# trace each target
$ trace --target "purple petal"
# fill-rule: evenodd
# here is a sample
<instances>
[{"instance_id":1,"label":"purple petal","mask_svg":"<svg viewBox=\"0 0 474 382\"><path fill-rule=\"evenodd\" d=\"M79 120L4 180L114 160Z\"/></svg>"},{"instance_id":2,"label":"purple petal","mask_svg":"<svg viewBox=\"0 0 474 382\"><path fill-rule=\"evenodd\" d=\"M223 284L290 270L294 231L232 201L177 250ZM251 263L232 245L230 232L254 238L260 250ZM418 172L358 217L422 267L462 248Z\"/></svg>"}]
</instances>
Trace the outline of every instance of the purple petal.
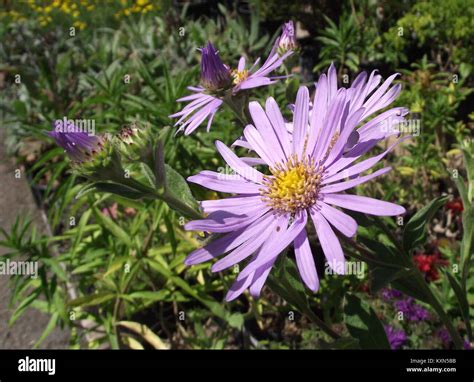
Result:
<instances>
[{"instance_id":1,"label":"purple petal","mask_svg":"<svg viewBox=\"0 0 474 382\"><path fill-rule=\"evenodd\" d=\"M356 234L358 226L356 221L352 217L337 209L323 202L319 201L318 203L319 211L326 219L329 223L335 227L336 229L347 237L352 237Z\"/></svg>"},{"instance_id":2,"label":"purple petal","mask_svg":"<svg viewBox=\"0 0 474 382\"><path fill-rule=\"evenodd\" d=\"M247 289L251 282L253 277L253 274L241 279L237 278L232 285L228 291L225 298L226 301L229 302L237 298L238 297Z\"/></svg>"},{"instance_id":3,"label":"purple petal","mask_svg":"<svg viewBox=\"0 0 474 382\"><path fill-rule=\"evenodd\" d=\"M303 150L305 142L308 123L308 114L309 96L309 92L307 88L303 86L301 86L298 91L295 105L295 109L293 121L293 152L301 159L303 155Z\"/></svg>"},{"instance_id":4,"label":"purple petal","mask_svg":"<svg viewBox=\"0 0 474 382\"><path fill-rule=\"evenodd\" d=\"M346 194L325 194L323 198L324 202L338 206L347 209L360 212L378 216L393 216L400 215L405 213L405 208L396 204L371 198L362 196Z\"/></svg>"},{"instance_id":5,"label":"purple petal","mask_svg":"<svg viewBox=\"0 0 474 382\"><path fill-rule=\"evenodd\" d=\"M187 178L187 181L198 184L215 191L244 194L259 194L261 186L247 181L238 174L232 175L228 175L205 170L196 175Z\"/></svg>"},{"instance_id":6,"label":"purple petal","mask_svg":"<svg viewBox=\"0 0 474 382\"><path fill-rule=\"evenodd\" d=\"M371 174L346 181L322 187L320 191L323 194L335 193L349 189L366 182L376 177L384 174L391 170L391 167L387 167L374 172Z\"/></svg>"},{"instance_id":7,"label":"purple petal","mask_svg":"<svg viewBox=\"0 0 474 382\"><path fill-rule=\"evenodd\" d=\"M299 234L294 241L294 245L296 261L299 272L303 281L308 288L314 292L319 289L319 281L313 256L309 243L309 241L305 230L302 230Z\"/></svg>"},{"instance_id":8,"label":"purple petal","mask_svg":"<svg viewBox=\"0 0 474 382\"><path fill-rule=\"evenodd\" d=\"M266 113L271 123L276 134L280 145L284 153L287 158L291 155L291 145L289 139L288 132L285 126L285 123L283 117L277 104L273 97L269 97L266 101Z\"/></svg>"},{"instance_id":9,"label":"purple petal","mask_svg":"<svg viewBox=\"0 0 474 382\"><path fill-rule=\"evenodd\" d=\"M267 144L273 148L273 152L275 156L277 161L281 162L285 161L286 157L275 131L265 112L258 102L250 102L249 107L249 111L252 117L253 124L264 140Z\"/></svg>"},{"instance_id":10,"label":"purple petal","mask_svg":"<svg viewBox=\"0 0 474 382\"><path fill-rule=\"evenodd\" d=\"M399 140L390 146L387 150L382 153L378 155L360 162L346 169L339 173L335 173L343 168L342 166L346 167L351 162L356 160L360 157L349 158L354 159L349 162L347 157L340 160L341 164L339 162L335 162L332 166L328 168L328 171L321 183L321 184L325 184L334 182L341 179L350 177L358 174L369 169L379 162L384 156L388 153L397 145L409 137L404 137Z\"/></svg>"},{"instance_id":11,"label":"purple petal","mask_svg":"<svg viewBox=\"0 0 474 382\"><path fill-rule=\"evenodd\" d=\"M316 162L323 158L329 146L330 142L332 138L336 132L339 124L341 120L343 114L343 110L346 104L346 90L342 87L335 99L332 103L328 113L325 119L324 126L320 134L320 138L317 142L313 155Z\"/></svg>"},{"instance_id":12,"label":"purple petal","mask_svg":"<svg viewBox=\"0 0 474 382\"><path fill-rule=\"evenodd\" d=\"M244 178L252 182L258 183L262 183L263 179L263 175L258 171L246 164L229 149L225 144L220 141L216 141L216 147L219 152L228 165L236 172Z\"/></svg>"},{"instance_id":13,"label":"purple petal","mask_svg":"<svg viewBox=\"0 0 474 382\"><path fill-rule=\"evenodd\" d=\"M206 219L194 220L186 224L184 227L187 230L221 233L230 232L239 229L248 225L270 210L270 207L260 204L256 206L246 214L237 215L224 211L217 211L210 214Z\"/></svg>"},{"instance_id":14,"label":"purple petal","mask_svg":"<svg viewBox=\"0 0 474 382\"><path fill-rule=\"evenodd\" d=\"M268 225L263 227L260 224L260 231L255 230L255 236L253 240L249 240L234 250L226 256L214 264L211 268L212 272L216 272L221 271L243 260L257 251L268 238L274 229L277 222L276 218L273 221L268 223Z\"/></svg>"},{"instance_id":15,"label":"purple petal","mask_svg":"<svg viewBox=\"0 0 474 382\"><path fill-rule=\"evenodd\" d=\"M336 274L345 274L345 260L341 245L337 237L327 221L322 214L312 208L311 214L321 246L329 265Z\"/></svg>"},{"instance_id":16,"label":"purple petal","mask_svg":"<svg viewBox=\"0 0 474 382\"><path fill-rule=\"evenodd\" d=\"M315 147L316 143L319 139L319 137L323 128L323 122L325 118L327 110L327 97L328 93L327 86L327 79L325 74L322 74L318 81L314 98L313 103L309 133L308 142L308 152L310 153L314 152Z\"/></svg>"},{"instance_id":17,"label":"purple petal","mask_svg":"<svg viewBox=\"0 0 474 382\"><path fill-rule=\"evenodd\" d=\"M273 166L278 163L278 159L275 154L271 146L269 146L267 142L265 142L261 135L256 129L253 125L248 125L244 130L244 135L247 141L249 142L253 149L268 165Z\"/></svg>"},{"instance_id":18,"label":"purple petal","mask_svg":"<svg viewBox=\"0 0 474 382\"><path fill-rule=\"evenodd\" d=\"M307 215L306 211L302 211L290 227L287 230L284 225L287 221L288 217L282 216L279 218L280 220L274 232L275 236L271 245L269 245L264 254L261 251L256 259L250 263L241 272L243 278L279 255L295 238L305 227L307 219Z\"/></svg>"},{"instance_id":19,"label":"purple petal","mask_svg":"<svg viewBox=\"0 0 474 382\"><path fill-rule=\"evenodd\" d=\"M271 214L267 214L254 222L248 226L241 229L225 235L194 251L187 257L184 263L187 265L193 265L208 261L229 251L230 251L249 240L256 238L258 232L267 226L267 224L273 220L273 216Z\"/></svg>"},{"instance_id":20,"label":"purple petal","mask_svg":"<svg viewBox=\"0 0 474 382\"><path fill-rule=\"evenodd\" d=\"M260 203L264 204L260 195L257 196L230 197L229 198L213 200L206 200L201 202L201 206L204 212L207 214L217 211L222 210L230 212L246 211L250 207L252 207Z\"/></svg>"}]
</instances>

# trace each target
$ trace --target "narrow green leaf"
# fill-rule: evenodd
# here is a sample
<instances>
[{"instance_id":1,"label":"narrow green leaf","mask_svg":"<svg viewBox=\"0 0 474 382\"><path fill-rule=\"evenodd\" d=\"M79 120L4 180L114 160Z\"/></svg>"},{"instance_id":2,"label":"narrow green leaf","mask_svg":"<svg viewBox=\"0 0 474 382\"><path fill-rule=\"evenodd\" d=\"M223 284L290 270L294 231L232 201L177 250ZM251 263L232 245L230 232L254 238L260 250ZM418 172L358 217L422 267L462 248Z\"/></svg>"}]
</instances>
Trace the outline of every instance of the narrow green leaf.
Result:
<instances>
[{"instance_id":1,"label":"narrow green leaf","mask_svg":"<svg viewBox=\"0 0 474 382\"><path fill-rule=\"evenodd\" d=\"M80 297L73 300L69 301L68 305L72 307L80 307L93 306L97 305L102 304L112 299L116 298L115 294L108 292L100 292L102 293L97 293L85 296Z\"/></svg>"},{"instance_id":2,"label":"narrow green leaf","mask_svg":"<svg viewBox=\"0 0 474 382\"><path fill-rule=\"evenodd\" d=\"M467 300L467 297L463 291L461 286L457 279L447 271L443 272L445 273L453 290L459 305L459 309L465 323L469 338L472 338L472 331L469 312L469 304Z\"/></svg>"},{"instance_id":3,"label":"narrow green leaf","mask_svg":"<svg viewBox=\"0 0 474 382\"><path fill-rule=\"evenodd\" d=\"M436 212L447 200L448 196L441 196L431 201L428 205L427 205L417 212L410 220L406 225L403 235L403 246L406 252L408 253L415 247L424 241L425 235L425 228L426 224L430 221Z\"/></svg>"},{"instance_id":4,"label":"narrow green leaf","mask_svg":"<svg viewBox=\"0 0 474 382\"><path fill-rule=\"evenodd\" d=\"M100 224L117 238L123 243L129 247L134 246L128 234L117 224L111 219L103 214L94 206L94 213L96 218Z\"/></svg>"}]
</instances>

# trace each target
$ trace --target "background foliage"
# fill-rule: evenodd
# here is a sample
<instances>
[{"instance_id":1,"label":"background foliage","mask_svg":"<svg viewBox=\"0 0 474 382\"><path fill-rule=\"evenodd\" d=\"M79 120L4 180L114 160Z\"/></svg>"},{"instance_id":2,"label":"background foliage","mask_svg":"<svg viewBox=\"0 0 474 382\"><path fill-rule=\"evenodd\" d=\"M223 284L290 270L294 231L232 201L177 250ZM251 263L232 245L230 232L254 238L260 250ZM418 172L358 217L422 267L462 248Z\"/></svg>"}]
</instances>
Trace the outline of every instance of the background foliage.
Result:
<instances>
[{"instance_id":1,"label":"background foliage","mask_svg":"<svg viewBox=\"0 0 474 382\"><path fill-rule=\"evenodd\" d=\"M252 59L265 56L280 24L290 18L299 22L300 59L289 69L296 75L285 83L254 93L274 96L279 103L292 102L298 83L310 83L333 61L341 76L353 77L362 70L379 69L384 77L398 70L404 89L396 104L410 107L410 119L421 120L421 132L389 157L395 170L380 181L359 187L359 193L387 200L395 198L408 209L404 231L392 220L371 221L358 215L360 250L383 262L400 262L396 244L403 241L406 260L417 265L467 345L473 340L470 325L474 304L474 286L470 274L472 247L474 151L472 140L472 42L474 38L474 7L471 1L456 0L412 1L311 2L301 1L244 2L235 4L153 2L88 0L5 2L0 17L0 87L4 96L1 103L10 151L24 167L40 207L47 212L49 226L34 228L24 216L8 232L4 231L2 245L10 249L9 257L25 256L40 263L39 279L14 278L11 324L27 309L34 308L50 313L51 319L37 345L57 326L71 328L70 347L239 348L303 348L358 347L447 348L454 346L434 311L426 304L426 291L416 294L404 275L389 273L369 261L363 278L321 276L323 285L317 295L306 294L295 272L291 253L280 263L258 301L247 295L229 304L222 299L235 274L211 274L209 263L186 268L182 261L203 239L182 229L185 219L161 201L138 202L109 193L81 193L83 181L70 173L67 156L45 135L54 119L65 117L94 120L98 132L118 132L122 126L133 123L152 129L155 139L163 139L166 163L185 177L204 169L215 169L224 164L215 155L214 140L230 143L240 135L240 128L228 110L217 114L210 134L201 129L190 137L177 136L168 116L179 108L174 100L186 94L186 86L199 82L199 47L211 39L226 63L236 63L241 53ZM321 319L343 337L335 341L315 326ZM192 192L198 201L218 196L193 185ZM399 332L400 345L389 344L384 332ZM368 331L382 336L377 344L367 342ZM144 177L136 167L129 168L137 178ZM315 248L316 260L322 262L321 249ZM349 256L359 254L348 246ZM399 311L410 312L399 320ZM420 309L428 313L418 319Z\"/></svg>"}]
</instances>

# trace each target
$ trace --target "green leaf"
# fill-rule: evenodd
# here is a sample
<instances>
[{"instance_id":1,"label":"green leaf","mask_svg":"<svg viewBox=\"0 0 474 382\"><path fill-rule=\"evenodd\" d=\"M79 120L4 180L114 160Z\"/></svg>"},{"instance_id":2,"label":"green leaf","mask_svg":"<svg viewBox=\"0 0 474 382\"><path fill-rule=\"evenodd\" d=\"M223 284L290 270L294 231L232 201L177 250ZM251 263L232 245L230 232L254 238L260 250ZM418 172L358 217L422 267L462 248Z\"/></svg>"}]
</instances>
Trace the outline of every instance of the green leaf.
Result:
<instances>
[{"instance_id":1,"label":"green leaf","mask_svg":"<svg viewBox=\"0 0 474 382\"><path fill-rule=\"evenodd\" d=\"M142 174L144 175L150 186L151 187L155 187L156 180L152 170L150 168L146 163L140 162L140 166Z\"/></svg>"},{"instance_id":2,"label":"green leaf","mask_svg":"<svg viewBox=\"0 0 474 382\"><path fill-rule=\"evenodd\" d=\"M391 282L392 287L416 299L424 302L429 304L431 302L425 292L419 286L409 274L407 277L399 278Z\"/></svg>"},{"instance_id":3,"label":"green leaf","mask_svg":"<svg viewBox=\"0 0 474 382\"><path fill-rule=\"evenodd\" d=\"M108 292L100 292L102 293L97 293L85 296L80 297L73 300L69 301L68 305L72 307L80 307L93 306L97 305L102 304L112 299L116 298L115 294Z\"/></svg>"},{"instance_id":4,"label":"green leaf","mask_svg":"<svg viewBox=\"0 0 474 382\"><path fill-rule=\"evenodd\" d=\"M415 247L424 241L425 237L425 227L429 220L431 220L434 215L439 208L446 203L448 196L442 196L433 200L427 205L417 212L410 220L406 225L403 235L403 246L406 252L409 253Z\"/></svg>"},{"instance_id":5,"label":"green leaf","mask_svg":"<svg viewBox=\"0 0 474 382\"><path fill-rule=\"evenodd\" d=\"M469 312L469 304L467 300L467 297L457 279L447 271L443 273L445 273L453 290L455 295L458 302L459 308L467 329L469 338L472 338L472 331Z\"/></svg>"},{"instance_id":6,"label":"green leaf","mask_svg":"<svg viewBox=\"0 0 474 382\"><path fill-rule=\"evenodd\" d=\"M299 273L293 261L286 256L281 256L275 265L274 270L270 275L267 282L268 286L276 293L296 309L305 314L314 315L309 306L304 286L299 276Z\"/></svg>"},{"instance_id":7,"label":"green leaf","mask_svg":"<svg viewBox=\"0 0 474 382\"><path fill-rule=\"evenodd\" d=\"M161 301L166 299L169 298L170 294L169 290L164 289L163 290L157 291L142 291L130 293L128 296L131 299L142 299L147 301L148 302Z\"/></svg>"},{"instance_id":8,"label":"green leaf","mask_svg":"<svg viewBox=\"0 0 474 382\"><path fill-rule=\"evenodd\" d=\"M185 179L176 171L171 167L165 163L165 174L166 183L164 199L170 206L180 212L185 212L179 210L179 207L172 204L169 199L165 195L170 195L174 198L182 202L191 208L197 211L200 209L197 202L194 198L188 185Z\"/></svg>"},{"instance_id":9,"label":"green leaf","mask_svg":"<svg viewBox=\"0 0 474 382\"><path fill-rule=\"evenodd\" d=\"M359 342L362 349L390 349L390 347L384 328L373 309L368 304L357 297L357 296L348 294L346 297L346 303L344 308L345 320L346 325L352 337L356 338Z\"/></svg>"},{"instance_id":10,"label":"green leaf","mask_svg":"<svg viewBox=\"0 0 474 382\"><path fill-rule=\"evenodd\" d=\"M45 329L38 340L37 341L33 346L33 349L37 349L39 346L49 334L53 331L55 327L59 317L59 313L58 312L54 312L51 317Z\"/></svg>"},{"instance_id":11,"label":"green leaf","mask_svg":"<svg viewBox=\"0 0 474 382\"><path fill-rule=\"evenodd\" d=\"M111 233L123 243L129 247L134 246L128 234L118 225L111 219L103 214L95 207L93 208L95 216L98 221L98 223L106 229Z\"/></svg>"},{"instance_id":12,"label":"green leaf","mask_svg":"<svg viewBox=\"0 0 474 382\"><path fill-rule=\"evenodd\" d=\"M95 191L104 192L115 194L126 198L133 199L139 199L143 197L142 193L136 190L126 186L120 184L114 183L98 182L94 184Z\"/></svg>"}]
</instances>

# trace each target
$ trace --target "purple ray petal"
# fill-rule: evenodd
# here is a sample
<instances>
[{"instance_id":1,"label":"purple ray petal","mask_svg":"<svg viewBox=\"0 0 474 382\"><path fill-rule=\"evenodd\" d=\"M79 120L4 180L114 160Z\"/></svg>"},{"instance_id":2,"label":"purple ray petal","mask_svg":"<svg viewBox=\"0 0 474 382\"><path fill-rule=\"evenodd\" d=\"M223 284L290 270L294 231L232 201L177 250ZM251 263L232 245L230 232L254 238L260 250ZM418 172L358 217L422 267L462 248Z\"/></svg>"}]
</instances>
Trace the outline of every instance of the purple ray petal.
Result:
<instances>
[{"instance_id":1,"label":"purple ray petal","mask_svg":"<svg viewBox=\"0 0 474 382\"><path fill-rule=\"evenodd\" d=\"M327 221L322 214L313 209L311 211L311 215L321 246L329 265L334 272L338 274L345 274L345 260L341 245L337 237Z\"/></svg>"},{"instance_id":2,"label":"purple ray petal","mask_svg":"<svg viewBox=\"0 0 474 382\"><path fill-rule=\"evenodd\" d=\"M294 241L295 256L298 269L302 279L305 284L308 288L314 292L319 289L319 281L313 256L309 243L309 241L305 230L302 230L299 234Z\"/></svg>"},{"instance_id":3,"label":"purple ray petal","mask_svg":"<svg viewBox=\"0 0 474 382\"><path fill-rule=\"evenodd\" d=\"M303 228L304 230L307 219L307 213L303 210L287 230L282 223L286 222L287 217L283 216L280 219L281 223L278 223L275 239L265 252L265 253L260 252L258 257L250 263L241 271L242 277L244 277L256 270L260 267L279 255L295 238L299 233Z\"/></svg>"},{"instance_id":4,"label":"purple ray petal","mask_svg":"<svg viewBox=\"0 0 474 382\"><path fill-rule=\"evenodd\" d=\"M330 224L347 237L352 237L356 234L358 226L356 221L352 217L337 209L321 201L318 202L319 211L326 219Z\"/></svg>"},{"instance_id":5,"label":"purple ray petal","mask_svg":"<svg viewBox=\"0 0 474 382\"><path fill-rule=\"evenodd\" d=\"M244 194L259 194L261 186L247 181L238 174L230 175L218 173L206 170L196 175L186 178L190 182L195 183L215 191Z\"/></svg>"},{"instance_id":6,"label":"purple ray petal","mask_svg":"<svg viewBox=\"0 0 474 382\"><path fill-rule=\"evenodd\" d=\"M263 180L263 174L246 164L229 149L225 144L220 141L215 141L216 147L219 152L228 165L236 172L244 178L252 182L261 184Z\"/></svg>"},{"instance_id":7,"label":"purple ray petal","mask_svg":"<svg viewBox=\"0 0 474 382\"><path fill-rule=\"evenodd\" d=\"M335 205L347 209L360 212L378 216L393 216L400 215L405 213L405 208L396 204L371 198L362 196L347 194L325 194L322 200L326 203Z\"/></svg>"},{"instance_id":8,"label":"purple ray petal","mask_svg":"<svg viewBox=\"0 0 474 382\"><path fill-rule=\"evenodd\" d=\"M269 207L260 204L246 214L238 215L223 211L217 211L210 214L206 219L194 220L186 224L184 228L187 230L200 231L216 233L224 233L239 229L248 225L270 210Z\"/></svg>"},{"instance_id":9,"label":"purple ray petal","mask_svg":"<svg viewBox=\"0 0 474 382\"><path fill-rule=\"evenodd\" d=\"M303 150L305 142L308 123L308 115L309 95L309 91L305 86L301 86L298 91L295 105L295 109L293 121L293 152L301 159L303 155Z\"/></svg>"},{"instance_id":10,"label":"purple ray petal","mask_svg":"<svg viewBox=\"0 0 474 382\"><path fill-rule=\"evenodd\" d=\"M275 156L271 147L264 140L260 133L256 129L253 125L248 125L244 130L244 135L247 141L249 142L253 149L268 165L273 166L278 162L278 157Z\"/></svg>"},{"instance_id":11,"label":"purple ray petal","mask_svg":"<svg viewBox=\"0 0 474 382\"><path fill-rule=\"evenodd\" d=\"M291 146L283 117L277 104L273 97L269 97L266 101L266 113L268 118L272 125L279 142L280 146L284 153L287 158L291 155Z\"/></svg>"},{"instance_id":12,"label":"purple ray petal","mask_svg":"<svg viewBox=\"0 0 474 382\"><path fill-rule=\"evenodd\" d=\"M265 112L258 102L250 102L249 107L249 111L251 115L253 120L253 124L264 140L269 146L273 147L273 152L275 156L277 161L282 162L285 160L286 156L279 141L275 131Z\"/></svg>"},{"instance_id":13,"label":"purple ray petal","mask_svg":"<svg viewBox=\"0 0 474 382\"><path fill-rule=\"evenodd\" d=\"M186 258L185 263L187 265L193 265L208 261L225 253L232 250L247 241L255 239L258 233L267 226L267 224L274 220L272 214L267 214L246 227L240 229L225 235L194 251Z\"/></svg>"},{"instance_id":14,"label":"purple ray petal","mask_svg":"<svg viewBox=\"0 0 474 382\"><path fill-rule=\"evenodd\" d=\"M391 167L387 167L374 172L371 174L353 179L347 181L329 185L321 188L320 191L323 194L327 194L339 192L352 188L358 185L366 182L376 177L384 174L391 170Z\"/></svg>"},{"instance_id":15,"label":"purple ray petal","mask_svg":"<svg viewBox=\"0 0 474 382\"><path fill-rule=\"evenodd\" d=\"M276 218L272 221L268 225L259 231L256 231L256 236L253 240L249 240L234 250L226 256L214 264L211 268L212 272L217 272L225 269L232 266L237 263L243 260L257 251L268 238L274 229L277 222Z\"/></svg>"}]
</instances>

